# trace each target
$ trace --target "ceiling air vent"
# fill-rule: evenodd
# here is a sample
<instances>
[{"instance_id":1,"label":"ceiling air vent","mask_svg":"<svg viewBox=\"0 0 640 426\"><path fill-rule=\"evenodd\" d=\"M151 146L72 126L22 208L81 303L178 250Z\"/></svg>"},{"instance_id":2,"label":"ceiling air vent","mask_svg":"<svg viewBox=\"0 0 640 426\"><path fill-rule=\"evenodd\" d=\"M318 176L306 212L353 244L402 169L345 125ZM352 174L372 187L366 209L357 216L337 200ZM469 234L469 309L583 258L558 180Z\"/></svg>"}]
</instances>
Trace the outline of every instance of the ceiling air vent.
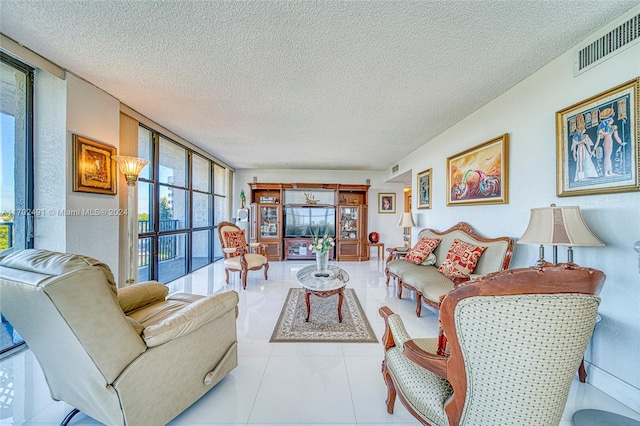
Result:
<instances>
[{"instance_id":1,"label":"ceiling air vent","mask_svg":"<svg viewBox=\"0 0 640 426\"><path fill-rule=\"evenodd\" d=\"M392 168L392 173L396 173L399 169L399 165L394 165Z\"/></svg>"},{"instance_id":2,"label":"ceiling air vent","mask_svg":"<svg viewBox=\"0 0 640 426\"><path fill-rule=\"evenodd\" d=\"M639 7L634 9L599 32L576 47L574 54L574 76L578 75L625 49L640 41L640 16Z\"/></svg>"}]
</instances>

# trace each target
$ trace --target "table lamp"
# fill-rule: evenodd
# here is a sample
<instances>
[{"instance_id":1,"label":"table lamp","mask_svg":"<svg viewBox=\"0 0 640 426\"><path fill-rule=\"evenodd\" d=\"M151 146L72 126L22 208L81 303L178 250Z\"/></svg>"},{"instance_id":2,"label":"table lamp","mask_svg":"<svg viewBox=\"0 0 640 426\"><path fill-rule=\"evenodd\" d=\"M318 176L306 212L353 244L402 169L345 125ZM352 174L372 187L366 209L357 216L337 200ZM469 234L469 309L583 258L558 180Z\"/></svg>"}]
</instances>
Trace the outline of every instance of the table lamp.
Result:
<instances>
[{"instance_id":1,"label":"table lamp","mask_svg":"<svg viewBox=\"0 0 640 426\"><path fill-rule=\"evenodd\" d=\"M412 217L411 212L402 212L399 220L396 226L404 228L403 232L403 236L405 247L408 246L409 236L411 227L415 227L416 225Z\"/></svg>"},{"instance_id":2,"label":"table lamp","mask_svg":"<svg viewBox=\"0 0 640 426\"><path fill-rule=\"evenodd\" d=\"M564 206L558 207L553 203L550 207L536 208L531 209L531 214L528 226L521 238L517 242L517 244L539 244L539 258L535 265L544 264L544 245L553 245L553 263L557 263L557 246L568 246L568 262L573 262L573 246L604 246L604 243L593 234L584 221L578 206Z\"/></svg>"}]
</instances>

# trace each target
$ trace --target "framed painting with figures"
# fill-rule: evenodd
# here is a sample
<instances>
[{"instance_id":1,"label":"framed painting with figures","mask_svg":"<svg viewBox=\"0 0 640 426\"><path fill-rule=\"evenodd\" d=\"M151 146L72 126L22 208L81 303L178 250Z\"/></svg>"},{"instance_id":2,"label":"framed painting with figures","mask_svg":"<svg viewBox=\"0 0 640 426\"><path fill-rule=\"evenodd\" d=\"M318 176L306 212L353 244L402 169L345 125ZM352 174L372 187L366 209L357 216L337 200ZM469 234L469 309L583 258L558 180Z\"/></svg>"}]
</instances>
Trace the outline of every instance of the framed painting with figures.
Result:
<instances>
[{"instance_id":1,"label":"framed painting with figures","mask_svg":"<svg viewBox=\"0 0 640 426\"><path fill-rule=\"evenodd\" d=\"M556 113L557 179L557 196L569 196L632 191L640 190L638 167L639 160L638 147L639 132L637 119L639 110L638 95L640 78L637 78L571 106Z\"/></svg>"},{"instance_id":2,"label":"framed painting with figures","mask_svg":"<svg viewBox=\"0 0 640 426\"><path fill-rule=\"evenodd\" d=\"M379 193L378 197L379 213L396 213L396 193Z\"/></svg>"},{"instance_id":3,"label":"framed painting with figures","mask_svg":"<svg viewBox=\"0 0 640 426\"><path fill-rule=\"evenodd\" d=\"M427 169L417 174L418 201L417 209L424 209L431 208L431 175L432 169Z\"/></svg>"}]
</instances>

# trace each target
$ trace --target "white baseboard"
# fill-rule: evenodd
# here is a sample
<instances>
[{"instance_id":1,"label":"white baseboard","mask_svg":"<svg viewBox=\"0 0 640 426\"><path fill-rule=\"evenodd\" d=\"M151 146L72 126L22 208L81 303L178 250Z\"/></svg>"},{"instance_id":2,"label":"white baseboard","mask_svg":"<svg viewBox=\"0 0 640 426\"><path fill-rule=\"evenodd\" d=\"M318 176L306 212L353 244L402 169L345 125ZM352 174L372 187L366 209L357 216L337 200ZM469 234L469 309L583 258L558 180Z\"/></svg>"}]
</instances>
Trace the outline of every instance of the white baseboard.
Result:
<instances>
[{"instance_id":1,"label":"white baseboard","mask_svg":"<svg viewBox=\"0 0 640 426\"><path fill-rule=\"evenodd\" d=\"M640 413L640 389L637 388L626 382L585 361L586 370L588 374L587 378L587 382L591 384L620 402L636 412Z\"/></svg>"}]
</instances>

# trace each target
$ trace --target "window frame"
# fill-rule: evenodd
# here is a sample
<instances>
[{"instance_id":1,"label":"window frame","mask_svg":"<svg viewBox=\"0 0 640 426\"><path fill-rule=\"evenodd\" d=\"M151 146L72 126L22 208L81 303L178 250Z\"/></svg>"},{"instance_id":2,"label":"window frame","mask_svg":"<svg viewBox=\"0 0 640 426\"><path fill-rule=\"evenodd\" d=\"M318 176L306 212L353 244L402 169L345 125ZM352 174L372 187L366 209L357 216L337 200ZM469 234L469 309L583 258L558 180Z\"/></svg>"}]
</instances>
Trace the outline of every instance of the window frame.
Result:
<instances>
[{"instance_id":1,"label":"window frame","mask_svg":"<svg viewBox=\"0 0 640 426\"><path fill-rule=\"evenodd\" d=\"M151 136L150 168L148 177L140 177L138 182L147 183L153 186L153 199L149 207L152 215L153 229L146 232L138 232L139 240L146 238L151 239L151 258L149 264L149 280L158 280L160 276L159 244L160 238L174 235L178 237L185 234L185 247L184 252L185 274L169 278L173 280L197 270L214 262L220 258L215 256L215 243L217 236L217 224L215 218L215 209L216 197L228 198L227 194L218 194L214 192L215 184L214 166L222 167L226 171L226 167L219 164L210 158L174 140L146 125L139 123L139 127L149 132ZM160 182L160 153L161 139L174 144L186 151L186 168L185 187L165 182ZM179 229L160 230L161 188L167 188L185 191L187 199L185 203L188 211L185 217L186 226ZM211 202L208 225L194 227L194 194L203 194L210 197ZM204 264L198 263L195 268L193 263L194 243L193 233L209 231L208 245L208 256ZM193 188L194 176L194 156L206 160L208 164L208 170L209 192ZM139 150L140 144L140 138L137 145Z\"/></svg>"}]
</instances>

